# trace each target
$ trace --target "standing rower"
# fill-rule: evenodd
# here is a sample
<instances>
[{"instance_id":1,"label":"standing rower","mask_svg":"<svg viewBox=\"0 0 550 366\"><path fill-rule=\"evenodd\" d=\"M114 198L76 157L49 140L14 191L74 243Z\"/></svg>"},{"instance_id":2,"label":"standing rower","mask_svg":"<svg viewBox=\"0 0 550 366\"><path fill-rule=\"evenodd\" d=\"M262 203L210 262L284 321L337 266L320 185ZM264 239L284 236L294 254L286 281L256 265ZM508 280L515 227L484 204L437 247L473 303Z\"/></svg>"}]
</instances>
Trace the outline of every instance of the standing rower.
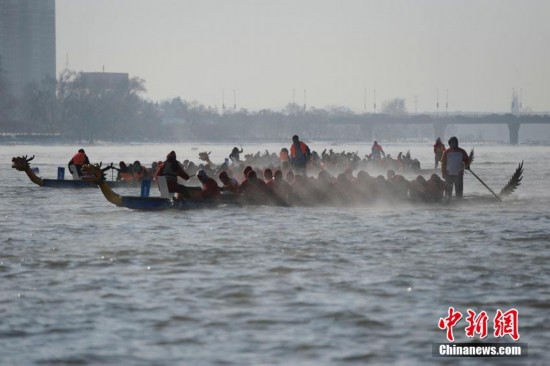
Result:
<instances>
[{"instance_id":1,"label":"standing rower","mask_svg":"<svg viewBox=\"0 0 550 366\"><path fill-rule=\"evenodd\" d=\"M242 145L240 150L236 147L233 148L229 156L229 158L232 162L236 164L240 162L240 154L243 153L244 149L243 151Z\"/></svg>"},{"instance_id":2,"label":"standing rower","mask_svg":"<svg viewBox=\"0 0 550 366\"><path fill-rule=\"evenodd\" d=\"M311 153L309 147L302 141L300 141L298 135L294 135L292 139L293 143L290 147L290 153L291 163L296 173L306 176L306 167L310 157Z\"/></svg>"},{"instance_id":3,"label":"standing rower","mask_svg":"<svg viewBox=\"0 0 550 366\"><path fill-rule=\"evenodd\" d=\"M383 155L385 158L385 153L381 145L379 145L377 141L374 141L374 143L371 148L371 152L373 160L379 160Z\"/></svg>"},{"instance_id":4,"label":"standing rower","mask_svg":"<svg viewBox=\"0 0 550 366\"><path fill-rule=\"evenodd\" d=\"M449 147L443 154L441 162L442 174L445 181L445 193L446 197L451 198L454 186L455 192L455 196L458 198L462 198L463 194L463 180L464 170L469 168L470 162L468 154L462 148L458 147L458 141L457 137L451 137L448 142L449 143Z\"/></svg>"}]
</instances>

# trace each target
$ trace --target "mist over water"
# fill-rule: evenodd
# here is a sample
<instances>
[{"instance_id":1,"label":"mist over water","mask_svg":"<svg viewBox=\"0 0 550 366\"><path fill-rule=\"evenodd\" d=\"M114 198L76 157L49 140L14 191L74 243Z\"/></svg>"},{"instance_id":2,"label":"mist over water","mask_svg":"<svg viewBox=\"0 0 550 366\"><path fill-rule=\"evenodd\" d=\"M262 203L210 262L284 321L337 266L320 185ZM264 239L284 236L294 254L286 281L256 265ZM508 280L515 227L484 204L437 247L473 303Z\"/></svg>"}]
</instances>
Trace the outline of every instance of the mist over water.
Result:
<instances>
[{"instance_id":1,"label":"mist over water","mask_svg":"<svg viewBox=\"0 0 550 366\"><path fill-rule=\"evenodd\" d=\"M465 151L475 147L476 157L472 169L497 193L512 175L519 162L525 161L524 181L517 191L502 204L486 200L459 205L397 205L353 207L225 207L187 211L140 212L119 208L107 202L98 189L64 190L37 187L22 173L10 168L12 156L37 155L30 165L39 167L42 178L55 178L58 166L65 166L79 146L12 145L0 147L0 217L0 347L4 364L335 364L425 364L431 362L467 364L518 364L518 359L433 359L430 344L446 342L445 333L436 326L451 305L465 314L468 308L494 316L496 310L518 309L520 341L529 344L529 357L519 361L542 365L549 357L550 327L548 322L550 266L549 164L550 146L462 144ZM236 144L185 143L179 144L93 145L84 147L92 162L140 161L145 165L162 159L173 149L179 158L199 162L198 152L211 151L211 161L221 164ZM384 144L384 150L394 156L408 151L427 168L433 167L432 143ZM370 144L305 141L314 150L357 151L361 157L370 152ZM244 154L290 147L290 142L243 145ZM489 195L488 191L469 174L465 178L465 195ZM458 342L469 342L462 329L467 325L463 319L454 330ZM495 342L490 321L487 342ZM139 195L139 189L124 189L124 194ZM499 341L512 342L508 336Z\"/></svg>"}]
</instances>

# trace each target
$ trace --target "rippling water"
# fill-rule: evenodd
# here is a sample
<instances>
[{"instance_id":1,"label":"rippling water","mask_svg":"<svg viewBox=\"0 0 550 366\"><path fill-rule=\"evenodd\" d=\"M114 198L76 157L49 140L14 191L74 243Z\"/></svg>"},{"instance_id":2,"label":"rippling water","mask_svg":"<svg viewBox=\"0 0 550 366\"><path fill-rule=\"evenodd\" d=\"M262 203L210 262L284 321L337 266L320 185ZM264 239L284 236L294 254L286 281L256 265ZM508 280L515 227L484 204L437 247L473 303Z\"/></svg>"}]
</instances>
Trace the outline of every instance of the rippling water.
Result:
<instances>
[{"instance_id":1,"label":"rippling water","mask_svg":"<svg viewBox=\"0 0 550 366\"><path fill-rule=\"evenodd\" d=\"M550 342L550 231L549 146L476 145L476 160L472 169L497 191L507 182L520 160L525 160L524 183L512 198L501 204L484 202L457 206L407 206L348 208L228 207L190 211L139 212L113 206L95 189L74 191L40 188L29 181L25 175L10 168L12 155L37 155L32 165L40 167L40 176L54 179L57 166L64 166L79 146L0 145L0 216L0 347L2 364L333 364L395 364L458 363L456 359L433 359L430 344L446 342L445 333L436 326L451 305L465 314L467 308L487 311L490 317L499 309L518 308L521 342L529 344L529 357L520 362L544 365L550 357L547 346ZM206 144L84 146L92 161L140 160L146 163L160 159L174 148L182 158L197 160L198 151L212 151L212 160L221 162L234 145ZM416 143L408 145L383 145L392 155L409 150L429 168L432 164L431 145ZM319 152L325 147L367 154L368 145L310 143ZM465 177L465 194L489 194L472 176ZM266 149L277 152L285 143L244 145L245 153ZM502 363L503 359L457 359L464 364ZM458 341L468 342L460 326L454 330ZM485 341L499 341L490 334Z\"/></svg>"}]
</instances>

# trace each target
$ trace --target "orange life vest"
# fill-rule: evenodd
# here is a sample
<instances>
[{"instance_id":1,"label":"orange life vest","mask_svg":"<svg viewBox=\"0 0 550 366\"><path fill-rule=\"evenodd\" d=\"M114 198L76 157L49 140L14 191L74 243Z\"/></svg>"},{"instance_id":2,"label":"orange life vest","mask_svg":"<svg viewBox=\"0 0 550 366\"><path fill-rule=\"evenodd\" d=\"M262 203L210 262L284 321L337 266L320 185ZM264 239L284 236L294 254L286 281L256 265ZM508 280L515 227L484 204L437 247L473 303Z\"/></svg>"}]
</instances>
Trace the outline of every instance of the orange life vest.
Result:
<instances>
[{"instance_id":1,"label":"orange life vest","mask_svg":"<svg viewBox=\"0 0 550 366\"><path fill-rule=\"evenodd\" d=\"M306 144L304 142L300 141L300 149L304 157L306 157L308 148ZM296 151L294 143L290 148L290 153L292 158L296 158Z\"/></svg>"},{"instance_id":2,"label":"orange life vest","mask_svg":"<svg viewBox=\"0 0 550 366\"><path fill-rule=\"evenodd\" d=\"M78 165L82 166L85 162L87 157L85 153L77 153L73 156L72 160L74 165Z\"/></svg>"}]
</instances>

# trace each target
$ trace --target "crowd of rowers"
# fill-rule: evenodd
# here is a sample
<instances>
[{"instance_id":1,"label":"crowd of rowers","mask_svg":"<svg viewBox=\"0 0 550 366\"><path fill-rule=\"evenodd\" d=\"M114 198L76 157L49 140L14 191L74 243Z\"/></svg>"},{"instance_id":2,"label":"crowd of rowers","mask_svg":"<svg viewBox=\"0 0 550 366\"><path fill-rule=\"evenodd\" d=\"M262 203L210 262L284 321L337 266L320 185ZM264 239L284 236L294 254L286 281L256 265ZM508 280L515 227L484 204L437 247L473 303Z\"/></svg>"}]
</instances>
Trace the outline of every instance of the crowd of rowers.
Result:
<instances>
[{"instance_id":1,"label":"crowd of rowers","mask_svg":"<svg viewBox=\"0 0 550 366\"><path fill-rule=\"evenodd\" d=\"M206 199L215 199L227 194L238 195L247 200L267 204L302 205L325 204L346 205L378 201L389 202L409 200L415 201L434 202L441 200L444 192L445 183L437 174L433 174L426 180L421 174L412 180L406 179L400 172L411 166L403 164L417 161L408 155L399 154L399 159L393 159L387 155L378 157L374 153L362 159L355 153L325 151L320 155L309 151L309 147L300 141L296 145L292 145L290 149L283 148L278 155L267 152L246 155L244 160L239 159L244 149L235 147L225 162L219 165L213 164L209 158L209 153L199 153L200 158L206 163L197 165L188 160L182 162L178 161L174 150L167 155L166 160L153 163L150 168L145 168L138 160L132 164L119 163L118 176L120 180L145 179L158 180L161 175L165 177L169 192L174 194L175 199L195 198ZM384 175L371 176L365 168L366 165L382 169L386 168ZM193 185L182 184L182 180L191 182L195 179L200 182L201 191L189 187Z\"/></svg>"},{"instance_id":2,"label":"crowd of rowers","mask_svg":"<svg viewBox=\"0 0 550 366\"><path fill-rule=\"evenodd\" d=\"M380 154L373 147L373 153L361 157L357 152L336 152L332 149L326 149L320 154L313 150L307 160L307 168L310 173L316 175L322 170L336 176L340 173L351 170L356 171L362 170L384 174L389 170L406 173L420 173L420 163L416 158L412 158L409 151L405 154L399 152L395 160L390 154L386 155L380 147ZM273 172L280 170L285 173L292 168L293 162L288 148L282 148L279 154L267 151L250 154L245 154L241 161L242 148L234 147L228 158L221 164L216 164L210 161L209 153L203 152L199 153L199 158L202 162L197 164L190 160L183 160L182 165L187 173L191 176L195 176L200 169L205 169L208 173L217 175L223 170L230 171L234 174L238 174L243 171L246 166L270 168ZM155 161L148 168L138 160L131 163L120 161L117 167L112 168L117 171L115 180L132 181L140 181L144 179L154 179L158 168L162 161ZM375 140L375 146L380 146Z\"/></svg>"}]
</instances>

